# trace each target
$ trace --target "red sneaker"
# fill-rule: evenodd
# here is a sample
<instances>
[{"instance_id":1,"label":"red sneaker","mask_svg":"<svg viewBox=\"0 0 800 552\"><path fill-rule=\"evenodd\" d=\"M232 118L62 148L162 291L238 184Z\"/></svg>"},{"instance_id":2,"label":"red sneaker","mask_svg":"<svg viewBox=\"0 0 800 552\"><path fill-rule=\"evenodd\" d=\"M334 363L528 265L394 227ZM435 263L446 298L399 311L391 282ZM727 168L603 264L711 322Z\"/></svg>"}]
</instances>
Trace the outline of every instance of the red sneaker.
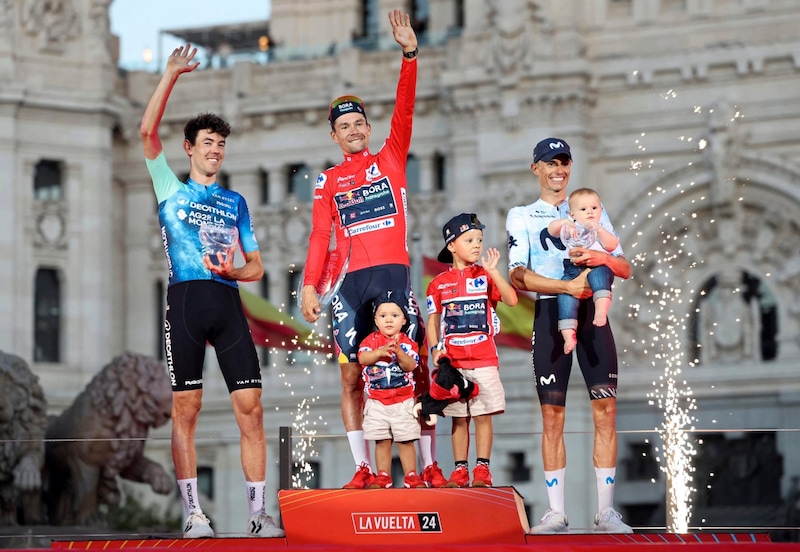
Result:
<instances>
[{"instance_id":1,"label":"red sneaker","mask_svg":"<svg viewBox=\"0 0 800 552\"><path fill-rule=\"evenodd\" d=\"M423 470L422 477L423 481L427 484L428 487L435 488L441 488L446 486L447 480L444 476L442 471L437 462L435 462L428 466Z\"/></svg>"},{"instance_id":2,"label":"red sneaker","mask_svg":"<svg viewBox=\"0 0 800 552\"><path fill-rule=\"evenodd\" d=\"M468 487L470 478L469 477L469 472L467 468L462 466L458 466L452 473L450 477L445 486L449 488L464 487Z\"/></svg>"},{"instance_id":3,"label":"red sneaker","mask_svg":"<svg viewBox=\"0 0 800 552\"><path fill-rule=\"evenodd\" d=\"M488 466L484 464L477 464L473 471L472 487L492 487L492 477Z\"/></svg>"},{"instance_id":4,"label":"red sneaker","mask_svg":"<svg viewBox=\"0 0 800 552\"><path fill-rule=\"evenodd\" d=\"M363 462L358 468L355 474L350 482L343 486L344 489L367 489L375 476L371 471L370 466Z\"/></svg>"},{"instance_id":5,"label":"red sneaker","mask_svg":"<svg viewBox=\"0 0 800 552\"><path fill-rule=\"evenodd\" d=\"M424 480L414 471L410 471L405 475L404 480L404 488L426 488L427 486Z\"/></svg>"},{"instance_id":6,"label":"red sneaker","mask_svg":"<svg viewBox=\"0 0 800 552\"><path fill-rule=\"evenodd\" d=\"M392 478L388 473L384 471L380 471L376 476L374 476L369 486L370 489L392 488L393 484Z\"/></svg>"}]
</instances>

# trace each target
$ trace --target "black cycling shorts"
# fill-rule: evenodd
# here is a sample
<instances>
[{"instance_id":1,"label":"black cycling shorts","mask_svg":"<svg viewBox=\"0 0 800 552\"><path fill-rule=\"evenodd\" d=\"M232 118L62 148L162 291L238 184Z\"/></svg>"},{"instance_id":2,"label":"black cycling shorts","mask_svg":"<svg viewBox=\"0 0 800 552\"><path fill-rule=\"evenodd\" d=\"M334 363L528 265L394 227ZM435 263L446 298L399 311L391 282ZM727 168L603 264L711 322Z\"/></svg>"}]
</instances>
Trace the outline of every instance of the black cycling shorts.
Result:
<instances>
[{"instance_id":1,"label":"black cycling shorts","mask_svg":"<svg viewBox=\"0 0 800 552\"><path fill-rule=\"evenodd\" d=\"M168 287L165 323L165 342L166 360L173 391L201 389L203 381L202 376L205 353L207 344L214 346L219 364L229 392L245 388L261 388L260 364L244 313L238 289L210 280L191 280Z\"/></svg>"},{"instance_id":2,"label":"black cycling shorts","mask_svg":"<svg viewBox=\"0 0 800 552\"><path fill-rule=\"evenodd\" d=\"M557 328L558 314L557 298L537 299L535 307L532 347L533 372L536 388L541 404L564 406L572 364L572 354L567 355L563 353L564 340ZM594 302L590 299L580 301L578 316L577 345L575 350L591 400L616 397L617 386L618 364L615 344L610 324L599 327L593 325L594 311Z\"/></svg>"},{"instance_id":3,"label":"black cycling shorts","mask_svg":"<svg viewBox=\"0 0 800 552\"><path fill-rule=\"evenodd\" d=\"M338 292L334 297L332 303L333 330L339 364L358 363L357 353L360 344L374 329L373 300L388 290L403 291L408 301L406 312L408 326L405 333L422 347L424 336L424 330L418 305L411 288L409 267L398 264L392 264L367 268L347 273Z\"/></svg>"}]
</instances>

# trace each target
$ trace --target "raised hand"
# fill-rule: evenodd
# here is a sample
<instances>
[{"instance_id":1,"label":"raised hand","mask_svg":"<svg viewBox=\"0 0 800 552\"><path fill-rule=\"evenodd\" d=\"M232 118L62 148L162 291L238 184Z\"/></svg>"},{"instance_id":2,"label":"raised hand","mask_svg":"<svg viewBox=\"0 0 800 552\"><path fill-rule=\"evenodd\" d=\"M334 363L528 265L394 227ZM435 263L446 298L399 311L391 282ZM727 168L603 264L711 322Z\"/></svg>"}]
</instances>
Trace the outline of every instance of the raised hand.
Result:
<instances>
[{"instance_id":1,"label":"raised hand","mask_svg":"<svg viewBox=\"0 0 800 552\"><path fill-rule=\"evenodd\" d=\"M576 226L574 222L570 220L564 221L563 227L562 234L572 239L577 239L578 235L578 231Z\"/></svg>"},{"instance_id":2,"label":"raised hand","mask_svg":"<svg viewBox=\"0 0 800 552\"><path fill-rule=\"evenodd\" d=\"M378 349L381 353L381 358L385 358L391 360L396 351L398 344L399 336L394 336L390 341Z\"/></svg>"},{"instance_id":3,"label":"raised hand","mask_svg":"<svg viewBox=\"0 0 800 552\"><path fill-rule=\"evenodd\" d=\"M197 52L197 47L193 48L187 42L186 46L182 46L174 49L172 53L167 60L167 70L179 74L193 71L201 63L198 61L192 62Z\"/></svg>"},{"instance_id":4,"label":"raised hand","mask_svg":"<svg viewBox=\"0 0 800 552\"><path fill-rule=\"evenodd\" d=\"M496 269L500 258L500 252L495 248L487 248L481 261L483 268L488 271L492 271Z\"/></svg>"},{"instance_id":5,"label":"raised hand","mask_svg":"<svg viewBox=\"0 0 800 552\"><path fill-rule=\"evenodd\" d=\"M417 38L415 32L411 26L409 14L403 14L401 10L396 9L388 14L390 22L392 26L393 36L395 40L402 48L404 52L410 52L416 49L418 44Z\"/></svg>"}]
</instances>

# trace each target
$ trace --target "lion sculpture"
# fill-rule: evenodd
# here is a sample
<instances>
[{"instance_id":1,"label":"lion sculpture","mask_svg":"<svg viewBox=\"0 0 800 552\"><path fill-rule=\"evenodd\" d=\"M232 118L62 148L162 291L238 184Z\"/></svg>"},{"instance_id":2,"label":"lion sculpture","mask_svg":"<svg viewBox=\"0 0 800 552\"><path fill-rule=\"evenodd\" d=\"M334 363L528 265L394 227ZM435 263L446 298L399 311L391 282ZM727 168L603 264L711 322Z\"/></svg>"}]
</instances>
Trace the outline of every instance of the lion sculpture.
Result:
<instances>
[{"instance_id":1,"label":"lion sculpture","mask_svg":"<svg viewBox=\"0 0 800 552\"><path fill-rule=\"evenodd\" d=\"M12 526L20 524L39 524L42 520L40 497L45 451L44 444L47 404L37 376L33 374L24 360L17 356L0 352L0 526Z\"/></svg>"},{"instance_id":2,"label":"lion sculpture","mask_svg":"<svg viewBox=\"0 0 800 552\"><path fill-rule=\"evenodd\" d=\"M172 402L170 381L162 363L153 358L128 352L114 359L95 376L69 408L49 421L46 434L47 509L50 523L56 525L89 525L97 522L99 504L119 505L121 496L116 477L148 484L158 494L169 494L174 488L174 482L161 465L143 456L148 429L162 426L170 419Z\"/></svg>"}]
</instances>

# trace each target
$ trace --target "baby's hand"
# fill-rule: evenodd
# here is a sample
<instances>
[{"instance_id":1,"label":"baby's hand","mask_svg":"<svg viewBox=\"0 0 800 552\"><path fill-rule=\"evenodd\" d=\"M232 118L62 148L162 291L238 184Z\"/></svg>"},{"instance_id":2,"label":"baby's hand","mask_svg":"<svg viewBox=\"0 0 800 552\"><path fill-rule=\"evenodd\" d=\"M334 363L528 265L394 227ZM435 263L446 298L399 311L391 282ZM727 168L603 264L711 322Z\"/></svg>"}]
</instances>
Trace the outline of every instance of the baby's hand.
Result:
<instances>
[{"instance_id":1,"label":"baby's hand","mask_svg":"<svg viewBox=\"0 0 800 552\"><path fill-rule=\"evenodd\" d=\"M387 344L380 348L383 352L383 356L387 358L392 358L393 354L395 354L399 341L399 335L395 335Z\"/></svg>"},{"instance_id":2,"label":"baby's hand","mask_svg":"<svg viewBox=\"0 0 800 552\"><path fill-rule=\"evenodd\" d=\"M495 270L498 264L500 257L499 251L495 248L487 248L484 256L482 260L482 266L487 270Z\"/></svg>"},{"instance_id":3,"label":"baby's hand","mask_svg":"<svg viewBox=\"0 0 800 552\"><path fill-rule=\"evenodd\" d=\"M570 220L565 222L562 231L562 235L565 235L573 239L577 239L577 228L574 222Z\"/></svg>"}]
</instances>

